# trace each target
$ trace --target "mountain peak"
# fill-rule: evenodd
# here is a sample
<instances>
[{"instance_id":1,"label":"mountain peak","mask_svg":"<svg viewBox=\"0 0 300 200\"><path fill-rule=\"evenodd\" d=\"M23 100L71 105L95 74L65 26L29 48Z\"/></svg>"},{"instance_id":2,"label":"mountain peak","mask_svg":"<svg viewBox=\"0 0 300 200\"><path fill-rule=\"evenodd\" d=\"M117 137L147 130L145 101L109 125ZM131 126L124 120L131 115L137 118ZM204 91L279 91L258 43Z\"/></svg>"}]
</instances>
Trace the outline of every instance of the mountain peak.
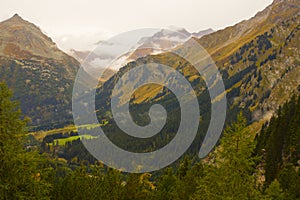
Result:
<instances>
[{"instance_id":1,"label":"mountain peak","mask_svg":"<svg viewBox=\"0 0 300 200\"><path fill-rule=\"evenodd\" d=\"M33 24L29 22L28 21L23 19L18 13L15 13L14 15L6 20L5 20L2 22L0 22L1 25L4 25L9 27L16 26L16 25L18 26L22 25L20 26L28 26L32 28L39 28L37 27Z\"/></svg>"},{"instance_id":2,"label":"mountain peak","mask_svg":"<svg viewBox=\"0 0 300 200\"><path fill-rule=\"evenodd\" d=\"M15 13L12 18L21 18L18 13Z\"/></svg>"},{"instance_id":3,"label":"mountain peak","mask_svg":"<svg viewBox=\"0 0 300 200\"><path fill-rule=\"evenodd\" d=\"M20 59L31 58L33 55L36 56L47 58L59 59L63 60L66 56L63 52L59 51L56 45L51 38L44 34L40 28L34 24L22 18L17 14L14 14L12 17L0 23L0 37L3 42L0 45L0 50L0 55L5 56L14 57Z\"/></svg>"},{"instance_id":4,"label":"mountain peak","mask_svg":"<svg viewBox=\"0 0 300 200\"><path fill-rule=\"evenodd\" d=\"M17 21L15 20L22 21L26 21L17 13L16 13L9 19L7 20L12 20Z\"/></svg>"}]
</instances>

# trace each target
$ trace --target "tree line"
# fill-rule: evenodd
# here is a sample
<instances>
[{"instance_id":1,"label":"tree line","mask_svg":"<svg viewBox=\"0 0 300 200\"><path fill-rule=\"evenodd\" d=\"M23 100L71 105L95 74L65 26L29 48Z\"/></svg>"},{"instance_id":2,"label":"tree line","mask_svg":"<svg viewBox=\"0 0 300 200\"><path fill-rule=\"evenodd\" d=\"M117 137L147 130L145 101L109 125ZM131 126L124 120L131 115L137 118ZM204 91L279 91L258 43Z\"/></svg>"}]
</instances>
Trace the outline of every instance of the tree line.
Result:
<instances>
[{"instance_id":1,"label":"tree line","mask_svg":"<svg viewBox=\"0 0 300 200\"><path fill-rule=\"evenodd\" d=\"M48 156L33 150L29 151L24 148L24 141L26 137L26 119L23 118L16 102L11 101L12 94L5 84L0 83L0 199L114 199L118 200L151 199L176 199L295 199L300 198L299 190L300 182L299 166L300 104L300 98L293 97L291 101L280 108L277 114L269 123L264 125L261 132L253 140L253 133L247 128L246 119L241 113L234 122L226 128L220 141L220 145L205 159L200 162L188 157L181 160L180 164L166 168L157 173L131 174L125 174L113 169L109 169L98 162L73 168Z\"/></svg>"}]
</instances>

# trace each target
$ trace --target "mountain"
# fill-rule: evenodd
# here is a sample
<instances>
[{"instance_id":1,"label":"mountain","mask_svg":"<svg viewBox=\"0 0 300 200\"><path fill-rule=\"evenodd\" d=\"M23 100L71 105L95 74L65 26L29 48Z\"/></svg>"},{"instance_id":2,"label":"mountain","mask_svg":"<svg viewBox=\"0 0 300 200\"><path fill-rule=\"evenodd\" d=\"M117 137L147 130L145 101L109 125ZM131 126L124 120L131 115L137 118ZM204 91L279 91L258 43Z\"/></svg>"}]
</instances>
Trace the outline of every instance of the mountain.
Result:
<instances>
[{"instance_id":1,"label":"mountain","mask_svg":"<svg viewBox=\"0 0 300 200\"><path fill-rule=\"evenodd\" d=\"M264 10L249 20L215 33L203 38L199 39L199 43L206 47L221 70L225 72L226 76L235 77L242 72L245 72L242 82L236 81L236 85L229 90L230 92L234 88L239 90L239 95L235 103L238 103L240 107L248 106L254 118L262 116L270 111L273 112L282 104L290 98L292 94L298 92L298 86L300 83L298 78L300 74L299 65L299 23L300 5L299 1L291 0L285 1L275 1ZM216 45L214 42L208 43L210 39L216 40L218 38L227 38L231 43L224 42Z\"/></svg>"},{"instance_id":2,"label":"mountain","mask_svg":"<svg viewBox=\"0 0 300 200\"><path fill-rule=\"evenodd\" d=\"M106 81L117 71L128 63L146 55L152 55L157 54L168 51L182 44L186 41L193 36L199 38L210 33L215 32L211 29L204 30L197 33L190 33L186 30L184 28L170 27L170 29L162 29L154 33L153 35L145 37L141 37L137 43L132 45L128 51L124 52L120 55L111 55L111 52L109 52L113 47L118 48L119 43L108 42L102 41L97 42L96 45L103 47L100 52L83 51L79 51L72 49L70 55L80 61L85 69L92 75L98 74L94 72L102 72L105 67L104 65L110 65L108 69L102 78L102 81ZM108 49L108 52L105 50Z\"/></svg>"},{"instance_id":3,"label":"mountain","mask_svg":"<svg viewBox=\"0 0 300 200\"><path fill-rule=\"evenodd\" d=\"M274 0L274 2L262 11L257 13L255 16L248 20L245 20L233 26L228 27L223 30L220 30L209 35L203 37L199 39L199 43L207 50L212 54L216 54L215 59L220 58L216 55L218 54L223 57L227 56L235 51L246 43L251 42L251 40L257 36L262 34L271 29L276 24L280 22L288 19L299 14L299 1L295 0L285 0L287 1Z\"/></svg>"},{"instance_id":4,"label":"mountain","mask_svg":"<svg viewBox=\"0 0 300 200\"><path fill-rule=\"evenodd\" d=\"M23 19L17 13L13 17L0 23L0 79L8 84L8 85L14 92L14 99L20 101L22 112L32 119L31 126L48 127L69 123L72 119L71 108L71 101L73 85L80 63L57 48L55 43L47 36L35 25Z\"/></svg>"},{"instance_id":5,"label":"mountain","mask_svg":"<svg viewBox=\"0 0 300 200\"><path fill-rule=\"evenodd\" d=\"M138 48L131 54L127 60L127 62L132 61L144 56L149 55L157 54L169 51L182 44L192 37L192 36L195 37L200 38L205 35L206 35L211 33L215 31L211 29L204 30L197 33L189 33L186 29L182 28L171 27L170 31L167 29L163 29L152 36L150 37L142 38L138 43Z\"/></svg>"},{"instance_id":6,"label":"mountain","mask_svg":"<svg viewBox=\"0 0 300 200\"><path fill-rule=\"evenodd\" d=\"M72 119L71 104L71 100L74 81L81 62L88 56L90 65L85 65L90 73L93 74L93 63L94 59L109 59L111 55L94 55L89 52L83 52L72 50L72 55L80 61L79 62L59 49L52 39L45 35L39 27L23 19L18 14L0 23L0 76L1 80L7 83L14 92L14 99L20 101L22 112L31 119L31 127L48 128L65 125L71 123ZM142 38L138 45L149 44L167 43L166 40L171 37L176 38L176 36L169 34L166 31L162 30L150 38ZM103 82L110 78L116 71L108 69L100 81ZM183 42L187 39L181 37L179 41L172 41L167 45L171 48ZM181 29L182 35L188 32ZM93 79L87 73L88 79ZM161 38L166 37L164 41ZM142 40L146 40L143 44ZM120 66L124 64L120 62Z\"/></svg>"},{"instance_id":7,"label":"mountain","mask_svg":"<svg viewBox=\"0 0 300 200\"><path fill-rule=\"evenodd\" d=\"M277 93L280 91L270 90L274 87L280 85L284 86L291 85L292 88L288 89L291 93L297 86L298 80L291 82L295 77L291 80L287 79L291 84L283 83L285 81L279 76L283 76L283 72L280 71L288 71L284 76L289 76L296 75L299 57L295 49L299 42L297 38L298 30L299 2L294 0L286 1L275 1L263 11L258 13L255 17L237 24L233 26L207 35L196 40L209 52L219 68L223 73L224 79L227 79L227 82L239 75L241 71L248 69L250 72L240 77L242 79L259 72L266 82L272 82L267 87L271 93ZM163 59L168 59L167 53L155 56L145 58L144 61L156 58L164 63ZM281 103L284 101L278 99L269 103L275 108L277 103ZM138 94L146 99L147 94ZM269 65L273 65L274 70L265 70L272 67ZM285 57L291 57L289 59L281 60ZM292 68L291 73L286 69ZM228 90L233 87L228 85ZM236 81L236 84L243 80ZM135 63L131 63L133 68ZM284 94L278 98L283 98ZM173 66L175 69L179 66ZM151 96L155 97L156 93ZM120 77L119 73L116 77ZM240 91L243 93L246 91ZM289 67L285 65L290 65Z\"/></svg>"},{"instance_id":8,"label":"mountain","mask_svg":"<svg viewBox=\"0 0 300 200\"><path fill-rule=\"evenodd\" d=\"M248 113L248 119L252 121L259 120L269 115L293 94L298 92L299 84L299 2L295 0L288 0L284 1L276 0L264 10L253 17L228 28L214 32L196 39L211 55L222 74L226 86L229 112L241 109ZM73 83L80 63L57 48L54 42L48 37L35 25L23 19L16 14L11 18L0 23L0 78L7 83L15 93L15 99L20 100L22 111L31 118L33 126L48 126L65 124L72 120L71 109L71 97ZM110 78L98 91L97 98L98 111L106 113L109 99L114 85L122 74L140 64L154 61L171 66L187 77L195 89L199 99L207 97L207 89L201 77L195 73L189 63L176 57L167 52L148 52L146 57L142 52L135 52L130 59L135 61L130 62L117 73ZM137 91L132 99L132 104L139 105L150 102L173 102L168 99L171 93L163 87L157 86L143 87ZM178 46L186 38L169 34L166 30L162 30L149 37L140 39L139 46L150 44L166 48L168 44L172 48L177 45L176 49L184 49L188 44L189 40ZM89 54L88 58L92 60L99 55L92 55L88 52L74 52L80 57L84 57ZM110 59L110 55L101 55L101 59ZM176 38L178 43L173 39L171 43L169 38ZM106 79L116 72L112 71L110 76L104 77ZM195 32L187 37L196 36ZM163 38L168 38L168 43ZM136 56L138 53L143 56ZM183 28L182 32L186 32Z\"/></svg>"},{"instance_id":9,"label":"mountain","mask_svg":"<svg viewBox=\"0 0 300 200\"><path fill-rule=\"evenodd\" d=\"M227 117L228 122L232 121L239 111L243 111L247 118L249 124L256 121L267 120L279 106L289 99L294 94L299 94L300 90L300 59L299 55L300 21L300 2L295 0L288 0L284 1L275 1L264 10L248 20L243 21L233 26L196 39L210 54L222 75L225 84L228 108ZM114 86L123 74L137 66L149 63L161 63L172 67L181 73L188 79L195 91L199 101L203 126L200 135L205 133L210 117L210 101L206 84L192 66L185 60L171 53L166 52L161 54L145 56L129 63L107 81L97 92L96 101L97 112L100 119L107 118L113 122L110 112L110 99ZM147 113L150 105L158 103L165 106L172 119L171 124L177 124L175 115L180 113L176 99L169 90L161 86L152 84L144 86L135 91L130 100L133 119L140 125L146 125L150 122ZM124 83L135 85L142 79L147 81L150 71L145 69L133 77L122 79ZM191 55L198 55L190 46L189 40L176 49ZM123 86L116 95L120 98L129 94L127 90L129 86ZM171 126L165 132L169 134L168 138L172 138L175 129ZM130 143L131 139L124 136L121 140L126 144ZM156 141L155 144L146 144L153 148L161 142ZM170 78L171 84L180 84L175 80ZM118 132L118 128L107 131ZM123 148L125 144L118 143Z\"/></svg>"}]
</instances>

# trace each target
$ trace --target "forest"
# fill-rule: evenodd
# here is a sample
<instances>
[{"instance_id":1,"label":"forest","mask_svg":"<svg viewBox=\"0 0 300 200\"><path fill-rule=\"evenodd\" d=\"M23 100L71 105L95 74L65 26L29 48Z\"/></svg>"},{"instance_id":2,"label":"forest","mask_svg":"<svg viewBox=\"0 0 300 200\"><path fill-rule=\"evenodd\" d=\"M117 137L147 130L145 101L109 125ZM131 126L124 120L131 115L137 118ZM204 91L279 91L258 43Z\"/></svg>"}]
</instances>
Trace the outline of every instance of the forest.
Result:
<instances>
[{"instance_id":1,"label":"forest","mask_svg":"<svg viewBox=\"0 0 300 200\"><path fill-rule=\"evenodd\" d=\"M0 90L0 199L122 199L126 200L143 199L264 199L300 199L300 162L300 97L293 96L290 101L281 106L269 122L265 123L258 134L252 133L247 126L247 121L242 113L238 114L236 120L225 128L224 132L219 144L211 154L204 160L198 160L188 154L169 167L154 173L128 174L106 167L100 162L93 159L88 160L84 159L66 163L61 161L53 155L42 150L42 145L37 149L28 149L25 144L28 138L27 118L22 115L18 103L12 100L12 93L5 84L1 82Z\"/></svg>"}]
</instances>

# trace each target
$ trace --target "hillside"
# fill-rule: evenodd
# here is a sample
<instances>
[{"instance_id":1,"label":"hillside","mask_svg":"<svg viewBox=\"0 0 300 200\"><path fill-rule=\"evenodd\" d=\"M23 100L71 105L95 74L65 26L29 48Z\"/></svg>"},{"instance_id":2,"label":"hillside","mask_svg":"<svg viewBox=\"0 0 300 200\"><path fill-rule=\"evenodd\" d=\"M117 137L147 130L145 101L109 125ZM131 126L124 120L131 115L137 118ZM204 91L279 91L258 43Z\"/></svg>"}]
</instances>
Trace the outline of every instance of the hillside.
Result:
<instances>
[{"instance_id":1,"label":"hillside","mask_svg":"<svg viewBox=\"0 0 300 200\"><path fill-rule=\"evenodd\" d=\"M0 23L0 80L6 82L10 88L14 91L14 99L20 101L22 110L25 115L31 118L31 126L48 127L62 125L68 123L72 120L71 107L71 97L73 86L73 82L80 64L73 58L69 56L57 48L54 42L41 31L38 27L22 18L16 14L11 18Z\"/></svg>"},{"instance_id":2,"label":"hillside","mask_svg":"<svg viewBox=\"0 0 300 200\"><path fill-rule=\"evenodd\" d=\"M299 37L300 10L298 1L291 0L287 1L276 1L254 17L231 27L216 32L201 38L197 41L209 51L223 77L227 95L227 122L231 122L239 111L243 111L249 124L262 120L268 120L277 108L295 94L299 93L300 77ZM117 127L110 112L110 99L114 86L123 74L137 66L149 63L158 63L173 67L188 79L197 95L201 113L200 128L198 132L198 137L190 149L195 152L199 147L207 129L211 113L211 103L206 85L203 79L187 61L171 53L163 53L158 55L146 56L128 64L99 88L96 97L96 105L99 122L104 119L111 121L112 126L103 127L120 147L132 150L145 151L156 149L165 145L173 138L178 127L173 127L180 121L180 108L174 94L166 88L158 85L146 85L135 91L130 100L131 104L130 110L133 120L139 125L144 126L149 123L148 110L152 104L161 104L167 109L169 121L158 136L142 142L126 135ZM128 89L130 85L135 85L141 80L147 80L149 70L144 70L129 79L123 79L124 87L120 89L118 95L120 99L129 95ZM191 56L195 54L187 42L174 51L181 51ZM171 84L175 85L179 84L176 79L170 79ZM171 75L166 73L166 77Z\"/></svg>"},{"instance_id":3,"label":"hillside","mask_svg":"<svg viewBox=\"0 0 300 200\"><path fill-rule=\"evenodd\" d=\"M299 76L299 24L300 2L293 0L286 1L276 1L254 17L228 28L210 34L202 37L198 41L211 55L222 74L227 91L227 96L231 107L236 105L240 108L245 108L251 110L253 119L257 119L271 111L276 110L279 105L286 101L293 92L297 92L297 88L300 83L298 78ZM202 91L203 83L190 64L169 53L164 53L153 56L147 56L129 64L119 71L117 75L113 76L100 90L103 94L99 93L99 107L103 106L103 99L112 89L114 84L122 74L140 64L143 63L155 62L165 64L179 70L192 83L199 96ZM161 100L165 93L162 87L158 86L149 86L140 89L134 95L132 102L136 104L153 101ZM186 48L185 44L178 50Z\"/></svg>"}]
</instances>

